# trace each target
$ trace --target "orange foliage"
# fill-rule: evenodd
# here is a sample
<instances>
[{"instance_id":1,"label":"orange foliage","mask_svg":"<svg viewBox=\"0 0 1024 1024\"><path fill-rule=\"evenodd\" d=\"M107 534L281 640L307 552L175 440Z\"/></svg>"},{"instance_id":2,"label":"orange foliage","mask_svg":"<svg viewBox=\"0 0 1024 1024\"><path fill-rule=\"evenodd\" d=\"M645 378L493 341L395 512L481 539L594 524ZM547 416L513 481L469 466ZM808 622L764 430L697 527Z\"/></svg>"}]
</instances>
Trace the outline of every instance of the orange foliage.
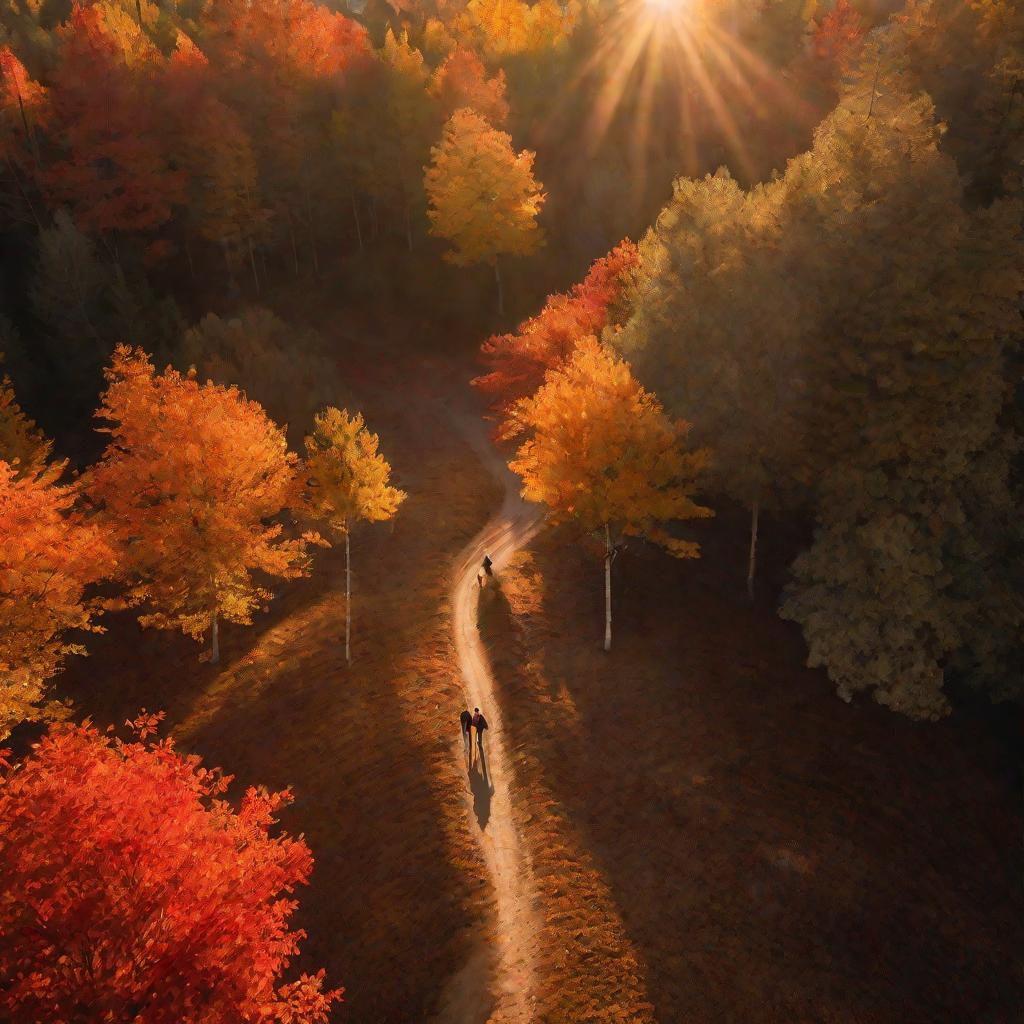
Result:
<instances>
[{"instance_id":1,"label":"orange foliage","mask_svg":"<svg viewBox=\"0 0 1024 1024\"><path fill-rule=\"evenodd\" d=\"M78 488L55 483L63 465L18 478L14 467L0 460L0 738L20 721L35 719L56 711L55 706L43 707L47 680L59 671L63 659L70 654L85 654L83 646L66 640L68 630L101 631L92 621L100 609L99 601L85 597L86 588L108 576L113 570L113 554L100 530L74 510Z\"/></svg>"},{"instance_id":2,"label":"orange foliage","mask_svg":"<svg viewBox=\"0 0 1024 1024\"><path fill-rule=\"evenodd\" d=\"M18 404L9 378L5 375L0 381L0 459L11 465L17 476L41 474L50 455L52 444L25 414Z\"/></svg>"},{"instance_id":3,"label":"orange foliage","mask_svg":"<svg viewBox=\"0 0 1024 1024\"><path fill-rule=\"evenodd\" d=\"M621 298L627 273L638 265L639 255L636 245L627 239L592 265L585 279L568 292L551 295L540 314L520 325L516 333L490 336L481 346L481 357L489 372L471 381L491 401L496 412L502 417L515 401L533 393L542 384L546 371L562 366L571 356L581 338L599 335L609 323L616 304ZM504 432L510 430L514 436L514 424L507 424Z\"/></svg>"},{"instance_id":4,"label":"orange foliage","mask_svg":"<svg viewBox=\"0 0 1024 1024\"><path fill-rule=\"evenodd\" d=\"M0 145L3 151L1 155L20 167L36 162L38 142L35 134L45 123L47 112L47 91L31 79L23 65L8 46L4 46L0 51Z\"/></svg>"},{"instance_id":5,"label":"orange foliage","mask_svg":"<svg viewBox=\"0 0 1024 1024\"><path fill-rule=\"evenodd\" d=\"M202 767L198 757L178 754L171 740L146 740L164 716L143 714L132 724L139 739L129 743L101 734L91 725L53 727L21 765L0 774L0 874L5 882L0 906L0 1015L3 1019L68 1024L77 1021L134 1021L149 1024L324 1024L341 990L322 992L324 971L283 984L281 976L298 952L304 932L289 929L288 920L296 908L294 886L307 883L314 860L303 838L271 834L279 810L290 802L290 793L248 788L237 813L222 796L231 777Z\"/></svg>"},{"instance_id":6,"label":"orange foliage","mask_svg":"<svg viewBox=\"0 0 1024 1024\"><path fill-rule=\"evenodd\" d=\"M506 94L506 83L504 71L499 69L493 77L487 79L485 69L481 61L471 50L456 48L434 72L430 86L430 93L438 100L445 120L458 109L468 107L480 114L495 126L502 126L508 117L509 106Z\"/></svg>"},{"instance_id":7,"label":"orange foliage","mask_svg":"<svg viewBox=\"0 0 1024 1024\"><path fill-rule=\"evenodd\" d=\"M228 66L269 77L278 87L293 85L302 80L331 78L370 58L370 51L367 31L355 21L310 0L263 0L256 4L243 0L219 0L207 8L208 23L218 55Z\"/></svg>"},{"instance_id":8,"label":"orange foliage","mask_svg":"<svg viewBox=\"0 0 1024 1024\"><path fill-rule=\"evenodd\" d=\"M184 376L169 368L159 377L143 350L119 346L106 373L109 385L97 416L113 425L102 430L112 438L100 464L90 473L89 490L123 549L121 574L128 585L129 598L149 608L139 622L159 628L178 628L197 639L212 628L215 658L218 619L249 624L255 609L273 596L253 579L253 573L282 578L296 578L307 573L306 543L319 538L285 539L274 518L298 500L298 459L287 448L284 432L269 420L259 403L247 400L237 389L199 383L192 374Z\"/></svg>"},{"instance_id":9,"label":"orange foliage","mask_svg":"<svg viewBox=\"0 0 1024 1024\"><path fill-rule=\"evenodd\" d=\"M159 115L157 82L165 61L143 35L131 40L134 49L126 53L124 40L117 38L107 22L104 6L75 7L67 25L62 30L61 56L50 93L54 118L54 135L66 148L66 153L47 168L45 179L53 204L70 204L75 221L84 231L102 234L120 231L146 231L160 226L170 218L173 207L184 199L184 174L171 168Z\"/></svg>"}]
</instances>

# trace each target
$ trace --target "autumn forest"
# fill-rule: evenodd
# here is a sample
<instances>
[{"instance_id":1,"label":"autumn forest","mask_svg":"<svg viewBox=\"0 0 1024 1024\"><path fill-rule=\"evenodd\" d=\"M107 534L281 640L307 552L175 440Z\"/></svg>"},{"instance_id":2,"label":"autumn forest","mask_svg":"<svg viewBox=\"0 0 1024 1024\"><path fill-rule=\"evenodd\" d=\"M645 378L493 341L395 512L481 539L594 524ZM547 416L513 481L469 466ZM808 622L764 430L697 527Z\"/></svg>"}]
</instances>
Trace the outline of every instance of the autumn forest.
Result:
<instances>
[{"instance_id":1,"label":"autumn forest","mask_svg":"<svg viewBox=\"0 0 1024 1024\"><path fill-rule=\"evenodd\" d=\"M1024 1004L1024 782L1024 2L1005 0L0 0L0 1019L15 1024L795 1024L1012 1024Z\"/></svg>"}]
</instances>

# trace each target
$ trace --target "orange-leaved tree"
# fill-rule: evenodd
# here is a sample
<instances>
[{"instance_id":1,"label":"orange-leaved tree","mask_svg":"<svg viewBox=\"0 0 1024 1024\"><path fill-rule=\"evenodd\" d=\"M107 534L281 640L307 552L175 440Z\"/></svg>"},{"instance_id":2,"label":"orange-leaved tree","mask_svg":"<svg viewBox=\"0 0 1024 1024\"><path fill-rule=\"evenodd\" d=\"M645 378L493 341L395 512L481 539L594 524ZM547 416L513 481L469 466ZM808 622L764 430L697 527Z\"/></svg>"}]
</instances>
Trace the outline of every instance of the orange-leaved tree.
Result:
<instances>
[{"instance_id":1,"label":"orange-leaved tree","mask_svg":"<svg viewBox=\"0 0 1024 1024\"><path fill-rule=\"evenodd\" d=\"M18 404L10 379L5 375L0 381L0 459L11 465L17 476L34 475L42 472L50 456L52 445L32 420L28 418ZM4 358L0 352L0 362Z\"/></svg>"},{"instance_id":2,"label":"orange-leaved tree","mask_svg":"<svg viewBox=\"0 0 1024 1024\"><path fill-rule=\"evenodd\" d=\"M698 544L671 536L664 527L670 521L709 517L712 511L695 503L692 497L700 473L709 460L707 450L684 450L688 424L668 419L657 399L638 384L628 365L593 338L581 340L572 358L561 368L550 371L536 395L516 402L511 415L528 436L509 465L523 479L523 497L548 505L553 522L572 521L589 533L598 533L603 541L605 580L605 651L611 648L611 566L623 536L642 536L658 544L676 558L699 557Z\"/></svg>"},{"instance_id":3,"label":"orange-leaved tree","mask_svg":"<svg viewBox=\"0 0 1024 1024\"><path fill-rule=\"evenodd\" d=\"M120 571L129 599L146 607L139 623L160 628L179 628L197 640L210 631L212 661L219 660L218 621L250 624L254 610L273 596L252 574L291 579L308 574L307 543L319 540L314 533L287 539L276 517L299 500L298 457L288 450L284 432L268 418L261 406L234 388L199 382L192 373L183 375L169 368L158 376L145 352L120 345L105 373L109 385L96 416L112 425L98 429L112 436L101 461L89 474L88 490L122 547Z\"/></svg>"},{"instance_id":4,"label":"orange-leaved tree","mask_svg":"<svg viewBox=\"0 0 1024 1024\"><path fill-rule=\"evenodd\" d=\"M438 101L445 118L450 117L456 110L467 107L475 111L496 127L502 126L509 115L509 105L506 94L506 81L504 71L500 69L489 79L483 64L473 51L458 46L436 69L430 83L430 92Z\"/></svg>"},{"instance_id":5,"label":"orange-leaved tree","mask_svg":"<svg viewBox=\"0 0 1024 1024\"><path fill-rule=\"evenodd\" d=\"M498 290L498 314L504 311L499 258L504 255L530 255L542 244L543 236L536 220L545 197L533 175L534 153L524 150L516 155L509 135L491 127L483 116L469 109L458 109L446 123L440 143L431 150L432 162L425 170L425 185L430 206L428 212L432 233L449 241L454 247L444 257L460 267L482 262L493 266Z\"/></svg>"},{"instance_id":6,"label":"orange-leaved tree","mask_svg":"<svg viewBox=\"0 0 1024 1024\"><path fill-rule=\"evenodd\" d=\"M305 439L310 509L315 516L344 538L346 558L346 612L345 652L347 662L351 663L351 581L350 534L352 526L359 521L384 521L393 517L407 494L389 484L391 466L379 452L379 437L367 430L361 413L350 416L347 410L329 407L316 415L312 434Z\"/></svg>"},{"instance_id":7,"label":"orange-leaved tree","mask_svg":"<svg viewBox=\"0 0 1024 1024\"><path fill-rule=\"evenodd\" d=\"M84 647L66 637L70 630L101 632L93 620L102 609L102 602L88 593L89 587L112 574L115 557L100 528L77 511L78 487L56 483L64 464L25 463L27 472L19 476L20 466L0 460L0 739L18 722L61 715L61 705L47 702L47 681L58 672L67 654L86 654Z\"/></svg>"},{"instance_id":8,"label":"orange-leaved tree","mask_svg":"<svg viewBox=\"0 0 1024 1024\"><path fill-rule=\"evenodd\" d=\"M52 1022L116 1021L155 1024L324 1024L341 991L323 991L324 972L283 979L305 933L288 927L295 908L294 887L308 881L314 861L304 839L274 832L279 810L290 802L290 794L250 787L236 810L222 796L231 778L177 752L170 739L148 739L162 716L143 713L132 723L138 739L126 742L100 732L90 724L53 727L18 766L0 769L0 867L4 896L0 903L0 1015L5 1020Z\"/></svg>"},{"instance_id":9,"label":"orange-leaved tree","mask_svg":"<svg viewBox=\"0 0 1024 1024\"><path fill-rule=\"evenodd\" d=\"M519 399L534 393L541 384L547 371L562 365L569 359L580 339L591 336L600 337L602 330L619 317L618 306L623 295L628 272L639 264L639 254L636 245L626 238L606 256L595 261L584 280L567 292L551 295L540 314L522 323L516 332L491 336L481 345L481 359L489 371L471 382L489 399L499 422L505 419L511 406ZM499 425L498 436L504 436L507 425Z\"/></svg>"}]
</instances>

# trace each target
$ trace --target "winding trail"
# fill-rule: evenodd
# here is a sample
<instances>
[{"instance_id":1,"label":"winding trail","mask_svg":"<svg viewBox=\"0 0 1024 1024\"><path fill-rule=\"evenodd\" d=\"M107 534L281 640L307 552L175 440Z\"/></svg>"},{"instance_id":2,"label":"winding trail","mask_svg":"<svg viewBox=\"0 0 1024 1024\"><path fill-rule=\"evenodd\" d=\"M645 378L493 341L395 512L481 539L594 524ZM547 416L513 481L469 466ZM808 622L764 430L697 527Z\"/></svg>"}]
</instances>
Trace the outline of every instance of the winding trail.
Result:
<instances>
[{"instance_id":1,"label":"winding trail","mask_svg":"<svg viewBox=\"0 0 1024 1024\"><path fill-rule=\"evenodd\" d=\"M477 571L485 554L489 554L498 573L511 555L537 532L542 521L539 508L527 504L519 497L519 483L491 444L481 419L450 413L458 429L490 472L504 484L505 496L501 509L456 558L451 608L456 648L469 706L479 706L490 723L486 734L484 772L470 775L471 792L467 793L467 812L477 818L474 826L494 889L496 904L495 945L481 945L447 986L437 1024L517 1024L533 1020L533 955L540 924L530 861L512 817L508 786L512 768L503 738L502 717L487 651L480 637L477 621L478 588ZM464 757L460 741L458 757Z\"/></svg>"}]
</instances>

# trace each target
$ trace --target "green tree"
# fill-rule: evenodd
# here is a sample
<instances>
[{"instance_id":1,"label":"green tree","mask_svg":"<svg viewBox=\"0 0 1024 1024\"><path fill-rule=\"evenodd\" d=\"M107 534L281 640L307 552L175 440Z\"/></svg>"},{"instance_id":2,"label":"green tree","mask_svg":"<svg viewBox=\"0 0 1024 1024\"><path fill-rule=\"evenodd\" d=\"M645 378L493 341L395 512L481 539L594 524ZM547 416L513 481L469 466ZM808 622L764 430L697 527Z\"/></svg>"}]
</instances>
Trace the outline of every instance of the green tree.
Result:
<instances>
[{"instance_id":1,"label":"green tree","mask_svg":"<svg viewBox=\"0 0 1024 1024\"><path fill-rule=\"evenodd\" d=\"M1022 259L1019 207L1005 202L974 214L966 211L956 165L939 147L941 131L927 97L907 95L868 69L818 131L812 151L792 162L785 177L793 190L787 244L803 255L798 277L817 308L818 326L808 337L803 372L811 396L805 427L816 443L820 471L815 544L796 561L782 614L801 623L810 649L809 663L825 666L842 696L869 689L877 701L915 717L936 718L949 708L942 689L946 668L966 652L986 649L1000 623L983 623L972 607L980 579L997 579L996 548L981 543L972 517L984 493L1009 531L1012 504L1006 491L1007 465L993 467L989 453L1017 445L1001 423L1007 396L1006 359L1012 339L1019 338Z\"/></svg>"},{"instance_id":2,"label":"green tree","mask_svg":"<svg viewBox=\"0 0 1024 1024\"><path fill-rule=\"evenodd\" d=\"M640 379L655 388L672 413L694 421L694 442L715 447L709 486L746 506L752 515L746 573L748 593L753 598L760 511L764 508L791 511L806 500L810 455L799 417L805 397L800 364L801 327L806 324L800 282L788 271L782 257L788 188L782 180L743 191L724 168L700 181L682 178L674 183L672 199L641 244L639 266L634 272L633 312L625 329L610 338L630 359Z\"/></svg>"}]
</instances>

